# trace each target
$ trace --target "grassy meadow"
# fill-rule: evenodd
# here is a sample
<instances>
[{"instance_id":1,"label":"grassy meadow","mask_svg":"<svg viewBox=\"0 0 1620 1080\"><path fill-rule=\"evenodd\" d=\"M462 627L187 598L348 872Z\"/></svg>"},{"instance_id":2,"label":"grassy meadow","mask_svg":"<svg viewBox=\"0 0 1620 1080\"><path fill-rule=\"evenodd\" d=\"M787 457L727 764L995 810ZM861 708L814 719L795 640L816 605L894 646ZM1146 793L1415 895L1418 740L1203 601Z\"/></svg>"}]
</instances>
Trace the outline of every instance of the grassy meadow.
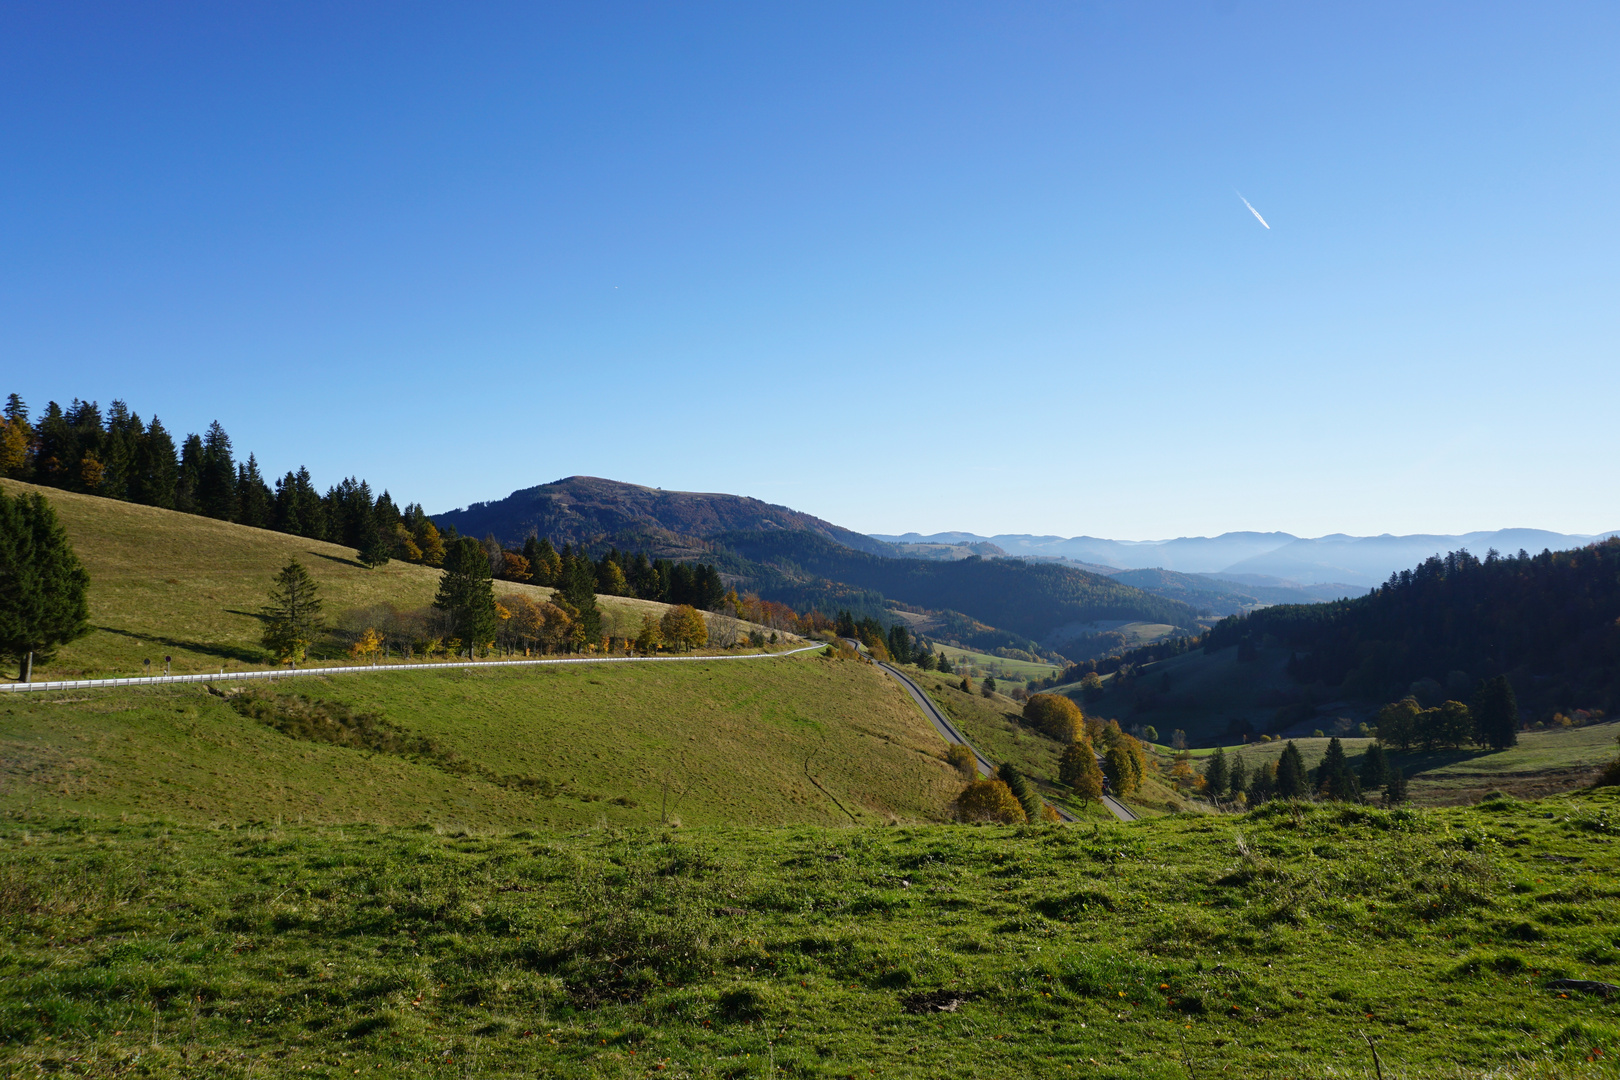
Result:
<instances>
[{"instance_id":1,"label":"grassy meadow","mask_svg":"<svg viewBox=\"0 0 1620 1080\"><path fill-rule=\"evenodd\" d=\"M959 672L970 668L978 673L975 678L983 674L993 674L998 680L1007 677L1019 682L1024 682L1031 678L1043 679L1061 672L1061 668L1054 665L999 657L987 653L977 652L953 646L936 644L933 649L948 656L953 668Z\"/></svg>"},{"instance_id":2,"label":"grassy meadow","mask_svg":"<svg viewBox=\"0 0 1620 1080\"><path fill-rule=\"evenodd\" d=\"M259 617L276 572L294 557L302 561L320 587L328 622L337 621L345 611L390 603L403 610L431 605L441 576L437 569L394 561L374 570L359 563L352 548L156 508L3 480L0 486L9 495L34 491L47 495L90 576L91 634L62 648L53 664L35 667L35 680L127 676L160 673L163 655L172 655L174 674L265 668L271 659L260 643L263 625ZM600 605L625 628L638 626L643 612L662 614L667 605L625 597L600 597ZM549 588L496 581L496 594L521 594L542 600L552 595ZM3 678L14 681L17 671L5 671ZM141 662L153 660L150 672Z\"/></svg>"},{"instance_id":3,"label":"grassy meadow","mask_svg":"<svg viewBox=\"0 0 1620 1080\"><path fill-rule=\"evenodd\" d=\"M1620 967L1620 798L1610 789L1529 802L1501 799L1472 808L1405 810L1275 804L1240 819L1184 815L1135 823L1037 827L695 828L597 826L571 833L181 822L11 813L0 821L0 1056L9 1075L497 1077L1114 1077L1373 1077L1372 1041L1384 1076L1530 1078L1620 1076L1620 1001L1554 984L1560 978L1611 980Z\"/></svg>"},{"instance_id":4,"label":"grassy meadow","mask_svg":"<svg viewBox=\"0 0 1620 1080\"><path fill-rule=\"evenodd\" d=\"M899 686L869 665L801 656L741 661L398 672L221 684L219 692L265 700L263 718L239 712L248 699L226 698L202 685L8 696L0 700L0 807L14 812L105 814L133 811L177 821L369 822L474 829L663 823L856 824L940 820L961 782L943 760L944 743ZM322 729L356 716L376 718L381 737L344 745ZM288 719L312 718L312 730L284 734Z\"/></svg>"}]
</instances>

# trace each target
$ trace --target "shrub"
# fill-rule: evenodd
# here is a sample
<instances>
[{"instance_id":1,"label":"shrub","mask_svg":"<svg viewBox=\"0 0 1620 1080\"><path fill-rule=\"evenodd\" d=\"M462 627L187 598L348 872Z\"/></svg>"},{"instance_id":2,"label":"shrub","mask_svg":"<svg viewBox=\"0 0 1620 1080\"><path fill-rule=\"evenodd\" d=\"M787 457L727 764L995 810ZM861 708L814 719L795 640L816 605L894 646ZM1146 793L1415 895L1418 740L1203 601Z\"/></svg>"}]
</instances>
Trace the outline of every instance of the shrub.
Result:
<instances>
[{"instance_id":1,"label":"shrub","mask_svg":"<svg viewBox=\"0 0 1620 1080\"><path fill-rule=\"evenodd\" d=\"M950 745L945 756L945 760L959 771L964 777L971 778L977 773L977 761L971 749L964 744L959 743Z\"/></svg>"},{"instance_id":2,"label":"shrub","mask_svg":"<svg viewBox=\"0 0 1620 1080\"><path fill-rule=\"evenodd\" d=\"M970 782L958 796L954 804L957 820L964 822L988 822L1008 824L1024 823L1028 820L1024 809L1007 784L997 779L986 779Z\"/></svg>"},{"instance_id":3,"label":"shrub","mask_svg":"<svg viewBox=\"0 0 1620 1080\"><path fill-rule=\"evenodd\" d=\"M1023 709L1023 717L1026 723L1061 743L1073 743L1084 731L1085 717L1079 706L1071 699L1063 695L1040 693L1029 698Z\"/></svg>"}]
</instances>

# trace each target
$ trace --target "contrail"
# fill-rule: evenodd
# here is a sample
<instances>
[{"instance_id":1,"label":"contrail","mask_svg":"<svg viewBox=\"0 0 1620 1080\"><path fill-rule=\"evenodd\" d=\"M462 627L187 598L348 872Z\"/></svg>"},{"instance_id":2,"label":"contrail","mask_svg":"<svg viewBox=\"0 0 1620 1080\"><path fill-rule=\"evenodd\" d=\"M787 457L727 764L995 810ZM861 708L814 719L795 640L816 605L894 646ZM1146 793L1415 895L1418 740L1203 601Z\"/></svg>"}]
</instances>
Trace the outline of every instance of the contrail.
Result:
<instances>
[{"instance_id":1,"label":"contrail","mask_svg":"<svg viewBox=\"0 0 1620 1080\"><path fill-rule=\"evenodd\" d=\"M1256 209L1239 192L1238 194L1240 199L1262 225L1269 230L1270 226Z\"/></svg>"}]
</instances>

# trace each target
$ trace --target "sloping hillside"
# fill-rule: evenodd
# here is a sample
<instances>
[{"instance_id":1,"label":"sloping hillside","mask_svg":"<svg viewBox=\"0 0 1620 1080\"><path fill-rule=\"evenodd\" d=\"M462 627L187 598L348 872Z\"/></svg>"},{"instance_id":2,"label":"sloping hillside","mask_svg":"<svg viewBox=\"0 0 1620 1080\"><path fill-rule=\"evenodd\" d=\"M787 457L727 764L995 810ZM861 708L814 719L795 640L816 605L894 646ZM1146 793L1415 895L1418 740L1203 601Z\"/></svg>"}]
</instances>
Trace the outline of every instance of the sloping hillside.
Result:
<instances>
[{"instance_id":1,"label":"sloping hillside","mask_svg":"<svg viewBox=\"0 0 1620 1080\"><path fill-rule=\"evenodd\" d=\"M36 678L125 676L149 673L141 661L150 659L160 672L164 655L173 656L172 671L179 674L263 666L269 658L260 645L262 626L259 616L275 573L292 558L301 560L322 589L328 621L341 621L346 613L388 605L407 610L431 605L440 577L439 570L395 561L372 570L357 562L353 548L157 508L3 480L0 488L12 495L25 491L43 493L50 501L90 575L91 634L63 648L51 666L36 669ZM662 613L666 605L620 597L600 597L599 604L637 624L643 611ZM550 589L496 581L496 593L548 598Z\"/></svg>"},{"instance_id":2,"label":"sloping hillside","mask_svg":"<svg viewBox=\"0 0 1620 1080\"><path fill-rule=\"evenodd\" d=\"M504 543L518 545L532 532L560 544L645 536L679 544L682 538L709 539L726 532L783 530L807 531L854 549L880 555L894 553L887 544L798 511L744 496L672 491L592 477L576 476L512 493L504 499L434 515L439 526L452 526L465 535L493 534Z\"/></svg>"}]
</instances>

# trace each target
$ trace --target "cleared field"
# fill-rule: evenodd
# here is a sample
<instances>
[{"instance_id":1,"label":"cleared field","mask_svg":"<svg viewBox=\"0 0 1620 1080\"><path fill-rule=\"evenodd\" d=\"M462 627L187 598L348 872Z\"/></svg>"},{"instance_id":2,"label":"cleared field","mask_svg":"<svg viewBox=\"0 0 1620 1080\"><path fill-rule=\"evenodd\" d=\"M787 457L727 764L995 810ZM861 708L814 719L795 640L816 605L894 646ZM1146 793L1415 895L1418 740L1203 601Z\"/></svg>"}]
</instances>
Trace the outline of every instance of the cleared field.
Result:
<instances>
[{"instance_id":1,"label":"cleared field","mask_svg":"<svg viewBox=\"0 0 1620 1080\"><path fill-rule=\"evenodd\" d=\"M1033 678L1045 679L1061 670L1054 665L1004 658L947 645L935 645L935 651L946 654L954 669L962 670L963 665L970 665L982 674L992 674L997 678L1010 677L1020 682Z\"/></svg>"},{"instance_id":2,"label":"cleared field","mask_svg":"<svg viewBox=\"0 0 1620 1080\"><path fill-rule=\"evenodd\" d=\"M19 697L0 700L0 807L16 812L49 805L56 813L139 814L175 821L377 822L473 829L652 823L865 823L940 820L962 782L942 758L946 745L897 685L868 665L810 657L779 660L399 673L281 680L259 689L282 714L367 715L400 736L391 750L288 736L268 721L243 715L226 699L198 686Z\"/></svg>"},{"instance_id":3,"label":"cleared field","mask_svg":"<svg viewBox=\"0 0 1620 1080\"><path fill-rule=\"evenodd\" d=\"M1385 1077L1595 1080L1616 1076L1620 1020L1614 1000L1555 984L1557 978L1612 980L1620 957L1620 797L1605 793L1427 811L1277 804L1240 819L1184 816L1122 826L723 829L595 828L562 833L447 834L369 826L197 826L32 816L0 820L0 1039L8 1072L31 1075L502 1077L1093 1077L1109 1080L1184 1080L1194 1076L1373 1078L1372 1039Z\"/></svg>"},{"instance_id":4,"label":"cleared field","mask_svg":"<svg viewBox=\"0 0 1620 1080\"><path fill-rule=\"evenodd\" d=\"M52 665L35 669L40 680L149 674L141 662L150 658L158 672L164 655L172 656L174 674L266 667L269 658L259 643L263 628L259 616L275 573L292 558L299 558L319 584L329 622L348 610L390 603L403 609L424 607L432 603L441 574L436 569L396 562L371 570L357 561L353 549L195 516L4 480L0 485L7 493L38 492L47 495L90 575L91 634L63 648ZM644 612L663 613L667 605L624 597L601 597L599 602L627 628L637 626ZM496 581L497 595L513 593L544 599L551 589Z\"/></svg>"}]
</instances>

